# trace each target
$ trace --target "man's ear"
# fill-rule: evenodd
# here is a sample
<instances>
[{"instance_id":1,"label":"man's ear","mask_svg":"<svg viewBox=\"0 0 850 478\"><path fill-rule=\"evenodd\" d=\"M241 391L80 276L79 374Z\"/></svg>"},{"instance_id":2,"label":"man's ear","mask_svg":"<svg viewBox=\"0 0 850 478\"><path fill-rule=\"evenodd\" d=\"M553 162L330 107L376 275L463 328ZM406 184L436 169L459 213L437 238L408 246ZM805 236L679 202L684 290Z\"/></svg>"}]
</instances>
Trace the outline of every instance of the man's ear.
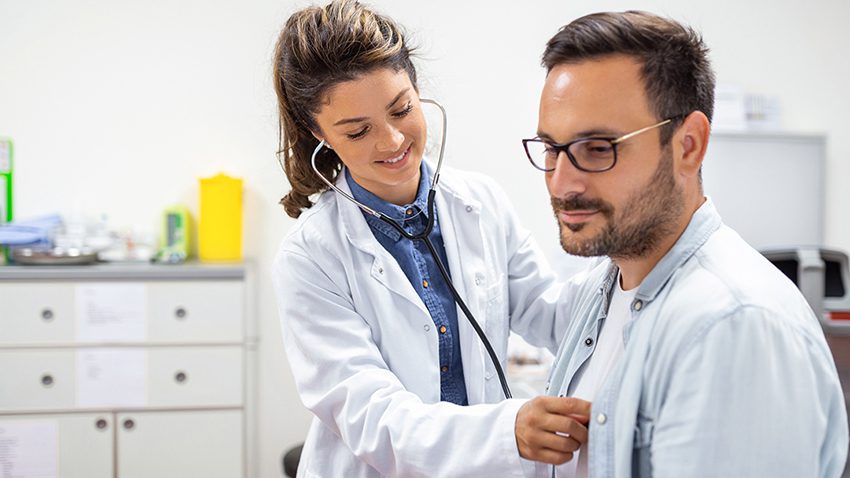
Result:
<instances>
[{"instance_id":1,"label":"man's ear","mask_svg":"<svg viewBox=\"0 0 850 478\"><path fill-rule=\"evenodd\" d=\"M707 149L710 132L710 124L705 114L700 111L694 111L685 118L675 134L673 139L677 144L678 148L673 149L679 151L677 164L679 172L686 176L698 176Z\"/></svg>"}]
</instances>

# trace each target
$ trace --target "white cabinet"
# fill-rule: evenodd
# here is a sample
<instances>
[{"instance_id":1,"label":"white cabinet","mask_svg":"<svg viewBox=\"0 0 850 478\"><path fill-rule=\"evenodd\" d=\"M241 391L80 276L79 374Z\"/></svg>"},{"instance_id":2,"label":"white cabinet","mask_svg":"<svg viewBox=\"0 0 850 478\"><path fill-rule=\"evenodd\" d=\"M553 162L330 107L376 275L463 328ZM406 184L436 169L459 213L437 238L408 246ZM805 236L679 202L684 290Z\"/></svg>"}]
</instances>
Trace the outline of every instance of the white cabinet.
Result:
<instances>
[{"instance_id":1,"label":"white cabinet","mask_svg":"<svg viewBox=\"0 0 850 478\"><path fill-rule=\"evenodd\" d=\"M99 478L156 477L161 478L195 476L231 478L255 476L252 449L254 438L253 408L256 344L254 320L248 308L248 275L244 266L204 266L106 265L74 268L0 267L0 443L16 448L0 458L0 469L18 467L19 475ZM91 328L127 319L135 333L97 335ZM133 291L133 306L114 302L111 290ZM94 288L107 303L100 310L85 297ZM38 475L33 466L47 466Z\"/></svg>"},{"instance_id":2,"label":"white cabinet","mask_svg":"<svg viewBox=\"0 0 850 478\"><path fill-rule=\"evenodd\" d=\"M23 416L0 416L0 439L7 448L4 453L0 453L0 476L49 476L99 478L112 478L114 470L113 452L114 438L114 417L109 412L96 414L50 414ZM40 470L55 471L57 474L34 474L33 465L38 465ZM28 435L46 439L41 444L26 439ZM52 458L52 463L45 462L45 458Z\"/></svg>"},{"instance_id":3,"label":"white cabinet","mask_svg":"<svg viewBox=\"0 0 850 478\"><path fill-rule=\"evenodd\" d=\"M118 436L117 459L120 478L183 478L187 477L228 478L242 476L243 452L242 425L243 415L237 410L221 410L201 412L122 413L117 415ZM174 433L175 429L185 431L182 433Z\"/></svg>"}]
</instances>

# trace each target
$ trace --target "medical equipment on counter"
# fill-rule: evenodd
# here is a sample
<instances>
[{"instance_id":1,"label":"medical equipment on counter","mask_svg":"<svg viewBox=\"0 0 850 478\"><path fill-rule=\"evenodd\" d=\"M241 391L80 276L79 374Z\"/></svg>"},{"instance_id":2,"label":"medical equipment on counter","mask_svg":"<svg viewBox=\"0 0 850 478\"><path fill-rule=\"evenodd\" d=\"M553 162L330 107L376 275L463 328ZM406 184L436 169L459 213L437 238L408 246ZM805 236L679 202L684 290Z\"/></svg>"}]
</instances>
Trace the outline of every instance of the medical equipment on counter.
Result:
<instances>
[{"instance_id":1,"label":"medical equipment on counter","mask_svg":"<svg viewBox=\"0 0 850 478\"><path fill-rule=\"evenodd\" d=\"M174 264L183 262L189 258L191 254L191 241L192 237L191 232L191 215L187 207L181 206L174 206L164 210L159 252L156 259L161 262L170 263Z\"/></svg>"},{"instance_id":2,"label":"medical equipment on counter","mask_svg":"<svg viewBox=\"0 0 850 478\"><path fill-rule=\"evenodd\" d=\"M485 334L469 309L456 290L448 272L439 257L429 237L434 225L435 218L434 209L434 200L443 160L446 138L447 119L445 110L437 101L426 99L420 99L422 103L432 104L438 108L442 117L442 130L440 148L437 165L428 194L427 203L427 223L425 229L417 234L410 234L389 217L362 204L353 197L340 189L321 174L316 165L316 157L326 144L324 140L320 141L312 154L311 161L312 168L322 181L330 188L345 197L366 212L391 226L404 237L410 240L419 240L425 243L441 274L449 288L455 301L469 321L485 347L498 375L506 399L512 397L506 378L495 352Z\"/></svg>"},{"instance_id":3,"label":"medical equipment on counter","mask_svg":"<svg viewBox=\"0 0 850 478\"><path fill-rule=\"evenodd\" d=\"M212 177L200 179L200 206L198 238L199 242L199 260L204 261L239 261L242 257L242 179L230 177L222 173Z\"/></svg>"},{"instance_id":4,"label":"medical equipment on counter","mask_svg":"<svg viewBox=\"0 0 850 478\"><path fill-rule=\"evenodd\" d=\"M826 333L837 335L850 335L850 267L848 267L848 255L840 251L810 246L799 246L790 248L761 250L761 253L797 285L820 321Z\"/></svg>"}]
</instances>

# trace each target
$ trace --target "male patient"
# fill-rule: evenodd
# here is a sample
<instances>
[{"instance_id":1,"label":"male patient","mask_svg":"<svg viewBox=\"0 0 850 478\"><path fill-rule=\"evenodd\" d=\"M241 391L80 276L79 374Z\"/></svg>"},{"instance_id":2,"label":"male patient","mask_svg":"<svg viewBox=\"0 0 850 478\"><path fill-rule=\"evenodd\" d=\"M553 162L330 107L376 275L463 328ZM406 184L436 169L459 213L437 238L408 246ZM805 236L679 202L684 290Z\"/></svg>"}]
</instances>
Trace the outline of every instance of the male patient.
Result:
<instances>
[{"instance_id":1,"label":"male patient","mask_svg":"<svg viewBox=\"0 0 850 478\"><path fill-rule=\"evenodd\" d=\"M572 396L592 401L588 443L573 460L548 472L555 476L630 477L840 477L848 451L848 428L844 401L834 363L815 315L792 283L726 225L702 189L700 170L709 140L715 79L707 56L708 50L696 32L671 20L640 12L592 14L563 27L548 43L542 61L548 72L540 103L537 138L523 141L532 165L544 171L564 250L582 256L608 256L605 260L571 282L572 299L564 311L572 320L553 369L547 394Z\"/></svg>"}]
</instances>

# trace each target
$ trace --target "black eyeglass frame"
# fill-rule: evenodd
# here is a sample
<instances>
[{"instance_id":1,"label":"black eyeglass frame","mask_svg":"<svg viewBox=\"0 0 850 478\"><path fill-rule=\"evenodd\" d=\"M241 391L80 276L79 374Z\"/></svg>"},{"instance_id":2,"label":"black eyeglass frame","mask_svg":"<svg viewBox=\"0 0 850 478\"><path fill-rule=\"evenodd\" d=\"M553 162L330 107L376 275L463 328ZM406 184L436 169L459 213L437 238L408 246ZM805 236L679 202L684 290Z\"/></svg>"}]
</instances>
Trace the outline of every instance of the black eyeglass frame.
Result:
<instances>
[{"instance_id":1,"label":"black eyeglass frame","mask_svg":"<svg viewBox=\"0 0 850 478\"><path fill-rule=\"evenodd\" d=\"M618 154L617 149L617 145L629 139L646 132L668 124L687 115L675 115L655 124L634 131L615 138L599 136L594 136L581 138L562 144L555 144L540 138L523 139L522 142L527 157L533 167L544 172L553 172L557 166L557 161L551 169L540 167L534 160L528 146L529 143L542 143L558 151L558 156L560 156L560 152L564 152L567 156L573 166L577 169L584 172L595 173L609 171L617 164ZM606 141L611 144L613 152L613 160L609 167L602 169L588 169L579 165L577 160L569 150L572 145L589 141Z\"/></svg>"}]
</instances>

